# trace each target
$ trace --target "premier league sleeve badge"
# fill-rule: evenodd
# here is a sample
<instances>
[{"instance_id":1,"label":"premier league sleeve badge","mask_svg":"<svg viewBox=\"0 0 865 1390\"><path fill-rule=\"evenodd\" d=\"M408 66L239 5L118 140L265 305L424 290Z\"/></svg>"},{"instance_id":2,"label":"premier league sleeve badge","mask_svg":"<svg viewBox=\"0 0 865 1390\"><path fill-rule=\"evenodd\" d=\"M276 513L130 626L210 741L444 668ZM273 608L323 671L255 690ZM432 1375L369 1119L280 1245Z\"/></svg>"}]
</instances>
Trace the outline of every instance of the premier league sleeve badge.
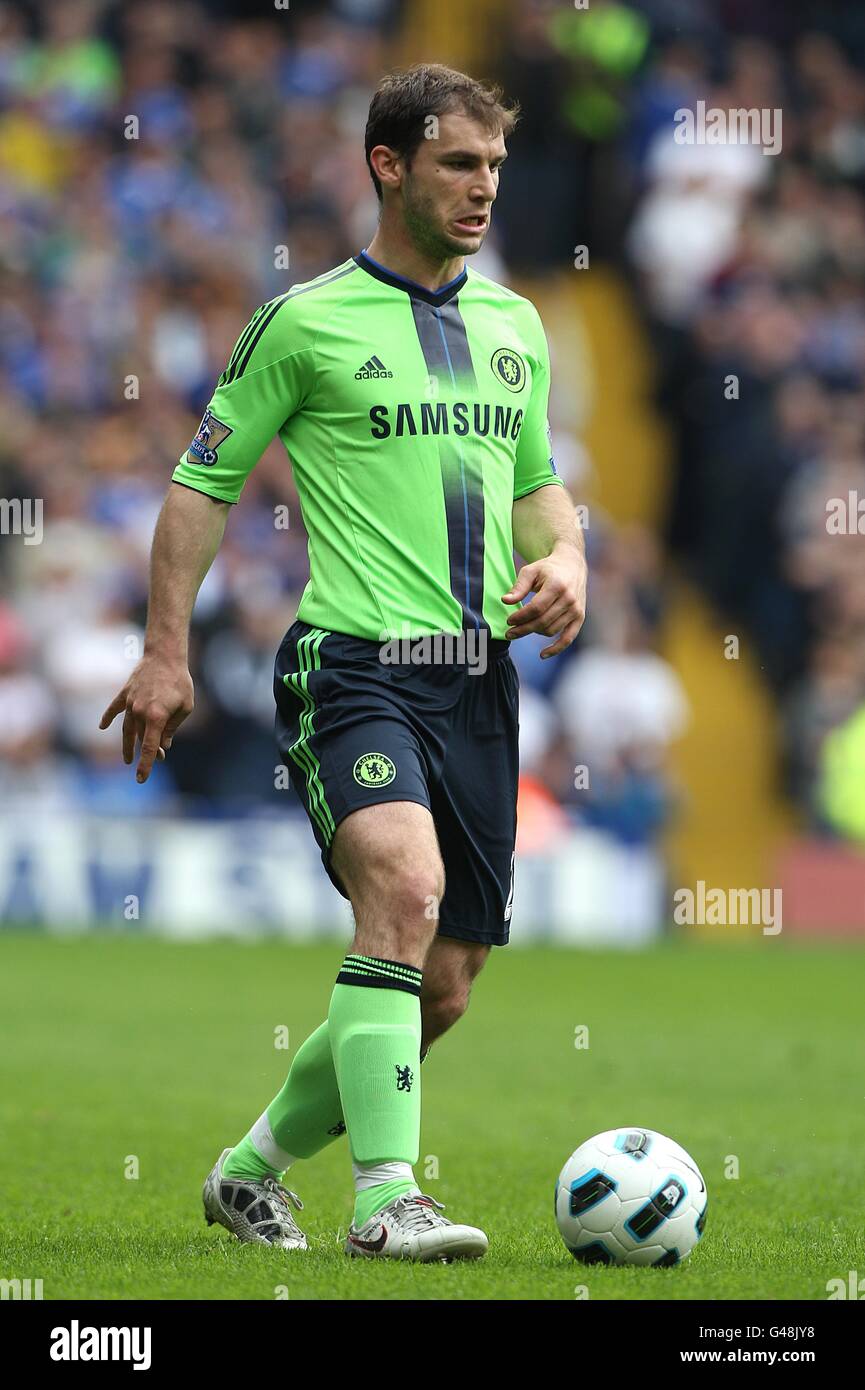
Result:
<instances>
[{"instance_id":1,"label":"premier league sleeve badge","mask_svg":"<svg viewBox=\"0 0 865 1390\"><path fill-rule=\"evenodd\" d=\"M218 448L233 431L213 415L209 407L205 412L187 453L187 463L192 464L199 464L210 467L216 464L218 456Z\"/></svg>"}]
</instances>

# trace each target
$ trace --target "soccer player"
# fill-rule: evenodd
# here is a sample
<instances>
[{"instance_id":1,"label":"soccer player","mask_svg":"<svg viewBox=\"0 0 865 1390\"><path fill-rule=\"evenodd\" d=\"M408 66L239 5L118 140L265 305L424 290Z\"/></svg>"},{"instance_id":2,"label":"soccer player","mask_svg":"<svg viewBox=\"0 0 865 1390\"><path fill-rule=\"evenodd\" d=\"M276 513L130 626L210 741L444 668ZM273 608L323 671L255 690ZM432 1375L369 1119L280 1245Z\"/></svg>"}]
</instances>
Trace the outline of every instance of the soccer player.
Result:
<instances>
[{"instance_id":1,"label":"soccer player","mask_svg":"<svg viewBox=\"0 0 865 1390\"><path fill-rule=\"evenodd\" d=\"M516 112L502 104L500 91L439 65L421 65L383 79L371 103L365 141L367 162L381 206L380 226L366 251L261 306L241 335L170 489L155 531L145 655L101 720L104 729L123 712L123 759L130 764L140 743L137 779L144 782L194 704L186 645L194 600L248 474L276 433L290 456L309 542L310 579L276 659L277 740L334 885L351 901L356 931L332 992L327 1017L298 1050L281 1091L237 1145L224 1151L204 1184L205 1215L245 1241L306 1249L292 1210L303 1205L281 1180L296 1160L310 1158L347 1130L357 1194L347 1254L429 1260L482 1256L489 1242L480 1229L450 1222L415 1182L421 1107L420 1063L432 1043L459 1019L491 947L508 942L516 818L518 681L508 642L533 632L549 635L548 659L572 643L585 615L586 568L577 516L550 459L548 422L549 358L535 306L463 264L484 242ZM515 576L514 546L526 562Z\"/></svg>"}]
</instances>

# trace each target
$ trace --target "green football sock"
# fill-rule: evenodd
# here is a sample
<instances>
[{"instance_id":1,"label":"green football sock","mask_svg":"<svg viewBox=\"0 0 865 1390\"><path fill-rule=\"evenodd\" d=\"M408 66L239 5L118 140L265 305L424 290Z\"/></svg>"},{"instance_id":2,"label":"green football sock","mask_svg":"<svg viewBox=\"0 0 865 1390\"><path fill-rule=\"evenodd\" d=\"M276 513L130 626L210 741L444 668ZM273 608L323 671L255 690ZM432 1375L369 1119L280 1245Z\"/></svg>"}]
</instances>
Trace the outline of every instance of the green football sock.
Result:
<instances>
[{"instance_id":1,"label":"green football sock","mask_svg":"<svg viewBox=\"0 0 865 1390\"><path fill-rule=\"evenodd\" d=\"M222 1169L227 1177L249 1177L261 1180L269 1176L280 1177L296 1158L310 1158L330 1144L346 1131L334 1065L327 1020L302 1045L295 1057L283 1087L250 1131L232 1150ZM419 1059L422 1064L429 1052L428 1045ZM381 1207L375 1206L365 1219Z\"/></svg>"},{"instance_id":2,"label":"green football sock","mask_svg":"<svg viewBox=\"0 0 865 1390\"><path fill-rule=\"evenodd\" d=\"M411 1178L390 1180L356 1192L353 1222L356 1229L360 1229L372 1216L404 1193L420 1191L412 1176Z\"/></svg>"},{"instance_id":3,"label":"green football sock","mask_svg":"<svg viewBox=\"0 0 865 1390\"><path fill-rule=\"evenodd\" d=\"M409 1173L394 1185L404 1191L415 1188L409 1167L418 1159L420 1123L420 1093L419 1060L421 1033L420 994L422 971L400 963L350 953L345 959L333 991L328 1018L329 1033L343 1111L353 1159L360 1166L395 1163L408 1164ZM373 1185L357 1195L355 1222L359 1225L400 1191L378 1202L379 1187ZM379 1185L390 1189L393 1182Z\"/></svg>"},{"instance_id":4,"label":"green football sock","mask_svg":"<svg viewBox=\"0 0 865 1390\"><path fill-rule=\"evenodd\" d=\"M325 1021L303 1044L296 1054L283 1087L250 1131L231 1152L222 1169L226 1176L261 1178L280 1175L298 1158L310 1158L345 1131L329 1035L328 1025Z\"/></svg>"},{"instance_id":5,"label":"green football sock","mask_svg":"<svg viewBox=\"0 0 865 1390\"><path fill-rule=\"evenodd\" d=\"M247 1178L261 1181L268 1177L280 1178L286 1169L271 1166L259 1152L252 1140L252 1130L231 1150L223 1165L223 1176L231 1178Z\"/></svg>"}]
</instances>

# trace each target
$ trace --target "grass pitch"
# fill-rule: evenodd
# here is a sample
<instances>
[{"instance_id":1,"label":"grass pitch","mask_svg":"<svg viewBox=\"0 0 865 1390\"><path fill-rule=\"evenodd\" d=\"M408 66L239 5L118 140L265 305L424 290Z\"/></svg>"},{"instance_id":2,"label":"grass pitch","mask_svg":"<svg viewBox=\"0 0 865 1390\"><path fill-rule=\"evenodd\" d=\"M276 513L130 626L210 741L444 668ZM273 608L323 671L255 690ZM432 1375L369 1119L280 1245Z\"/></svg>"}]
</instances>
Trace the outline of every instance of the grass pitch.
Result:
<instances>
[{"instance_id":1,"label":"grass pitch","mask_svg":"<svg viewBox=\"0 0 865 1390\"><path fill-rule=\"evenodd\" d=\"M339 945L233 944L188 945L128 936L54 937L0 933L0 1154L2 1278L42 1278L45 1299L574 1299L583 1285L592 1299L826 1299L826 1281L865 1268L865 1206L861 1178L865 1109L861 1032L863 953L851 947L804 947L774 940L748 945L667 944L640 954L585 953L543 948L494 950L465 1019L435 1047L423 1068L424 1112L418 1177L452 1218L482 1225L492 1239L489 1255L480 1263L430 1267L348 1260L341 1251L353 1201L345 1138L289 1175L307 1205L300 1218L312 1248L296 1255L241 1245L202 1218L200 1185L222 1147L237 1141L279 1088L295 1048L324 1016L342 951ZM583 1267L567 1254L553 1222L553 1186L563 1160L596 1131L632 1123L664 1131L693 1152L710 1189L706 1235L689 1260L675 1269ZM291 1052L273 1046L278 1026L289 1028ZM578 1025L589 1026L589 1049L573 1046Z\"/></svg>"}]
</instances>

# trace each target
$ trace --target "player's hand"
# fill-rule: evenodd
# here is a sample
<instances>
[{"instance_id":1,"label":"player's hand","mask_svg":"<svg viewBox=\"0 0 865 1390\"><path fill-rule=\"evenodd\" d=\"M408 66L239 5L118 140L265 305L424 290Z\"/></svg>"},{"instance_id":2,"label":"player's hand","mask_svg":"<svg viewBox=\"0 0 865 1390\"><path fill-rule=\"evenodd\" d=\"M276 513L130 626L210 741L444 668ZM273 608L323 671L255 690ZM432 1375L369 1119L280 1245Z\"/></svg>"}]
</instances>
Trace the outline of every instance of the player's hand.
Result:
<instances>
[{"instance_id":1,"label":"player's hand","mask_svg":"<svg viewBox=\"0 0 865 1390\"><path fill-rule=\"evenodd\" d=\"M525 565L520 569L512 589L503 596L503 603L517 605L532 591L535 595L528 604L516 608L508 618L507 638L514 639L535 632L557 637L556 642L540 651L542 659L557 655L572 643L579 632L585 618L586 604L587 569L584 554L574 545L555 546L549 556Z\"/></svg>"},{"instance_id":2,"label":"player's hand","mask_svg":"<svg viewBox=\"0 0 865 1390\"><path fill-rule=\"evenodd\" d=\"M119 713L124 712L122 731L122 746L123 760L127 765L133 762L137 743L140 747L140 755L135 778L140 783L146 782L155 760L163 761L178 727L191 712L194 705L193 683L185 662L146 655L135 669L126 684L107 708L100 721L100 729L107 729Z\"/></svg>"}]
</instances>

